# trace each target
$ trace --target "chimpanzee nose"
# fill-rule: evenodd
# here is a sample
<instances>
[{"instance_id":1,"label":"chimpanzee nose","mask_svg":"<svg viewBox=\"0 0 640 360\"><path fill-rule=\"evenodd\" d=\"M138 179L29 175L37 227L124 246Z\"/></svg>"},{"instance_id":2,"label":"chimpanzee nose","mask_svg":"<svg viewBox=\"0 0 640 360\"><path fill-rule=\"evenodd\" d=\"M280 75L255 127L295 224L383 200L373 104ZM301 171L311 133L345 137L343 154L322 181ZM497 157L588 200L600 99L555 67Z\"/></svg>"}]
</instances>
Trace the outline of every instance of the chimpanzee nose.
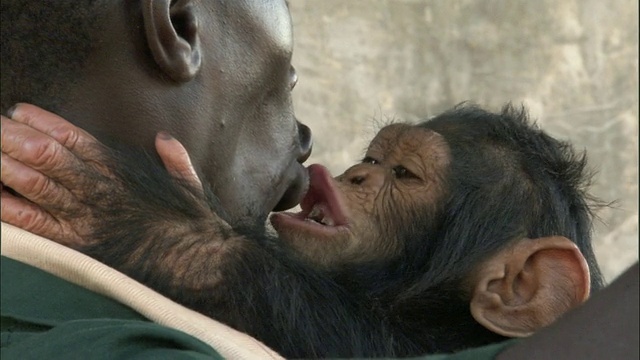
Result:
<instances>
[{"instance_id":1,"label":"chimpanzee nose","mask_svg":"<svg viewBox=\"0 0 640 360\"><path fill-rule=\"evenodd\" d=\"M360 164L354 166L350 168L344 173L336 178L336 180L343 183L348 184L359 186L370 187L380 187L384 182L384 175L382 171L376 171L369 166L364 164Z\"/></svg>"},{"instance_id":2,"label":"chimpanzee nose","mask_svg":"<svg viewBox=\"0 0 640 360\"><path fill-rule=\"evenodd\" d=\"M311 131L309 127L297 121L299 137L301 154L297 159L300 164L304 163L309 157L311 155L313 143Z\"/></svg>"},{"instance_id":3,"label":"chimpanzee nose","mask_svg":"<svg viewBox=\"0 0 640 360\"><path fill-rule=\"evenodd\" d=\"M353 167L346 172L342 181L346 181L353 185L363 185L368 178L369 174L367 170L363 167Z\"/></svg>"},{"instance_id":4,"label":"chimpanzee nose","mask_svg":"<svg viewBox=\"0 0 640 360\"><path fill-rule=\"evenodd\" d=\"M352 177L349 180L350 183L356 185L361 185L365 180L366 179L365 176L361 175L356 175Z\"/></svg>"}]
</instances>

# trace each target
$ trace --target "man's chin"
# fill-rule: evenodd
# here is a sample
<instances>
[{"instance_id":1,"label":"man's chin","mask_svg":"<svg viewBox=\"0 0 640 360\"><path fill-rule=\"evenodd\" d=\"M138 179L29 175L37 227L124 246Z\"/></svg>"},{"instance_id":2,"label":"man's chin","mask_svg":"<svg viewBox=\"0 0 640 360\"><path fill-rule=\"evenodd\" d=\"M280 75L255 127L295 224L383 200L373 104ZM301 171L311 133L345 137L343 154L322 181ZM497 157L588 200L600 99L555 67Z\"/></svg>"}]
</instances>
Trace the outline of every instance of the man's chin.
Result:
<instances>
[{"instance_id":1,"label":"man's chin","mask_svg":"<svg viewBox=\"0 0 640 360\"><path fill-rule=\"evenodd\" d=\"M239 184L235 182L234 186L223 189L217 189L217 195L224 213L224 219L234 227L251 228L264 228L268 215L273 211L282 211L296 206L302 199L308 188L309 179L306 168L296 163L283 173L280 181L269 184L262 184L262 187L252 187L250 183Z\"/></svg>"},{"instance_id":2,"label":"man's chin","mask_svg":"<svg viewBox=\"0 0 640 360\"><path fill-rule=\"evenodd\" d=\"M291 171L293 174L293 179L272 211L283 211L289 209L298 205L307 191L309 186L309 176L306 168L297 163Z\"/></svg>"}]
</instances>

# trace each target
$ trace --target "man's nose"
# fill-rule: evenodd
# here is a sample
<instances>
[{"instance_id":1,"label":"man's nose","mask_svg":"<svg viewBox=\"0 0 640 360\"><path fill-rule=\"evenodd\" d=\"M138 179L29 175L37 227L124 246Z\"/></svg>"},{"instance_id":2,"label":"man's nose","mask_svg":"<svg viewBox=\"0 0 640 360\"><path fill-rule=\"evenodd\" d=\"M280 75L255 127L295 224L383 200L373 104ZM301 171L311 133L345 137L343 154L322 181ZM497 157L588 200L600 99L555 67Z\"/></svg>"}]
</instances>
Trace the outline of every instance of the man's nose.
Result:
<instances>
[{"instance_id":1,"label":"man's nose","mask_svg":"<svg viewBox=\"0 0 640 360\"><path fill-rule=\"evenodd\" d=\"M311 129L307 126L303 124L298 121L297 123L298 127L300 146L301 155L297 159L298 162L302 164L308 159L311 154L313 145L312 134Z\"/></svg>"},{"instance_id":2,"label":"man's nose","mask_svg":"<svg viewBox=\"0 0 640 360\"><path fill-rule=\"evenodd\" d=\"M293 89L296 85L298 81L298 77L295 69L292 65L290 68L289 82L290 90L294 90Z\"/></svg>"}]
</instances>

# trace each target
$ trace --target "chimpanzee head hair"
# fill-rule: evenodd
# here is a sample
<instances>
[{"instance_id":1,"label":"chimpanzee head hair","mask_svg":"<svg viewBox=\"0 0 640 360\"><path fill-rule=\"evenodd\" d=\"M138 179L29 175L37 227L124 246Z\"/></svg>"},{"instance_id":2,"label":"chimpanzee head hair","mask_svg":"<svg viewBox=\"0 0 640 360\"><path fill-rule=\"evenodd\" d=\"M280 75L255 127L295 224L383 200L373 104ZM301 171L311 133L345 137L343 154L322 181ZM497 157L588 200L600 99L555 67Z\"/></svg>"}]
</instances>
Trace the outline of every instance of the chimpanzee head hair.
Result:
<instances>
[{"instance_id":1,"label":"chimpanzee head hair","mask_svg":"<svg viewBox=\"0 0 640 360\"><path fill-rule=\"evenodd\" d=\"M464 104L416 125L439 133L446 142L451 159L441 175L445 194L431 218L413 217L420 220L403 230L406 247L395 272L408 282L386 292L393 297L392 315L400 320L399 325L425 348L435 352L449 352L504 340L506 335L494 332L474 318L469 303L474 301L475 274L497 254L513 245L548 237L566 237L577 245L589 266L591 290L601 289L603 281L591 244L592 215L591 202L596 203L586 192L591 178L586 166L586 154L576 154L569 143L554 139L530 122L525 110L506 105L500 113L491 113L473 105Z\"/></svg>"},{"instance_id":2,"label":"chimpanzee head hair","mask_svg":"<svg viewBox=\"0 0 640 360\"><path fill-rule=\"evenodd\" d=\"M477 261L459 261L463 256L480 259L494 253L516 239L528 238L533 239L549 236L563 236L575 242L586 259L590 269L592 291L603 287L603 279L594 255L591 242L592 220L592 206L598 202L587 193L592 175L586 167L587 158L585 153L577 154L570 144L553 138L529 121L525 108L518 109L509 104L496 114L485 111L476 106L463 104L420 125L434 130L444 136L450 148L452 161L449 171L449 197L445 206L439 235L441 247L434 252L431 264L432 269L441 268L436 273L452 275L458 271L470 271L460 264L473 264ZM456 264L457 270L449 270L449 264Z\"/></svg>"},{"instance_id":3,"label":"chimpanzee head hair","mask_svg":"<svg viewBox=\"0 0 640 360\"><path fill-rule=\"evenodd\" d=\"M0 63L2 68L0 81L1 87L1 111L5 111L11 106L18 102L36 103L51 110L56 110L57 95L62 94L69 83L77 79L82 66L92 50L91 33L97 27L100 9L104 7L106 0L67 0L45 1L19 0L1 0L0 5Z\"/></svg>"}]
</instances>

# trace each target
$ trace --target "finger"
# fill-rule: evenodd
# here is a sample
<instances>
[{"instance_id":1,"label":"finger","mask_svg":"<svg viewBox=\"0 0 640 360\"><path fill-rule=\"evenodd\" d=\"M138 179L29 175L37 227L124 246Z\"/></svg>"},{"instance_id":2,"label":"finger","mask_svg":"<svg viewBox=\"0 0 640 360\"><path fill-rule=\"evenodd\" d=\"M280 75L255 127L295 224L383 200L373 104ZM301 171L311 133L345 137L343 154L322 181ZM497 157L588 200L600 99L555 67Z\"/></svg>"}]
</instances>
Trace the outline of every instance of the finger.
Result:
<instances>
[{"instance_id":1,"label":"finger","mask_svg":"<svg viewBox=\"0 0 640 360\"><path fill-rule=\"evenodd\" d=\"M6 154L2 152L0 164L0 176L2 183L32 202L42 207L47 211L57 215L72 214L80 207L74 195L68 190L60 185L50 178L12 158Z\"/></svg>"},{"instance_id":2,"label":"finger","mask_svg":"<svg viewBox=\"0 0 640 360\"><path fill-rule=\"evenodd\" d=\"M67 229L50 214L43 209L25 199L13 195L3 188L0 196L0 216L2 221L13 225L46 238L54 240L64 245L71 245L80 243L81 239L75 234Z\"/></svg>"},{"instance_id":3,"label":"finger","mask_svg":"<svg viewBox=\"0 0 640 360\"><path fill-rule=\"evenodd\" d=\"M68 175L70 169L81 169L85 166L73 153L55 140L47 135L39 131L28 126L2 116L1 121L1 148L3 153L34 169L57 179L62 175Z\"/></svg>"},{"instance_id":4,"label":"finger","mask_svg":"<svg viewBox=\"0 0 640 360\"><path fill-rule=\"evenodd\" d=\"M158 153L166 169L173 177L184 180L188 183L197 188L202 190L202 185L192 164L187 151L181 143L166 132L160 132L156 137L155 145Z\"/></svg>"},{"instance_id":5,"label":"finger","mask_svg":"<svg viewBox=\"0 0 640 360\"><path fill-rule=\"evenodd\" d=\"M33 105L24 103L18 103L12 110L10 116L15 121L25 124L50 136L67 148L72 150L76 150L83 145L98 142L95 138L87 132L71 123L59 116Z\"/></svg>"}]
</instances>

